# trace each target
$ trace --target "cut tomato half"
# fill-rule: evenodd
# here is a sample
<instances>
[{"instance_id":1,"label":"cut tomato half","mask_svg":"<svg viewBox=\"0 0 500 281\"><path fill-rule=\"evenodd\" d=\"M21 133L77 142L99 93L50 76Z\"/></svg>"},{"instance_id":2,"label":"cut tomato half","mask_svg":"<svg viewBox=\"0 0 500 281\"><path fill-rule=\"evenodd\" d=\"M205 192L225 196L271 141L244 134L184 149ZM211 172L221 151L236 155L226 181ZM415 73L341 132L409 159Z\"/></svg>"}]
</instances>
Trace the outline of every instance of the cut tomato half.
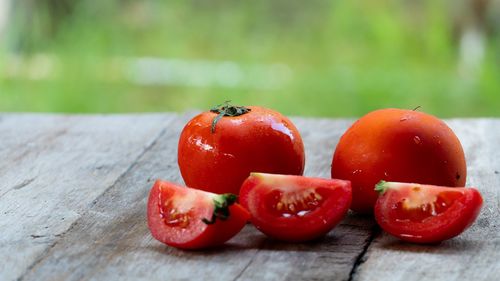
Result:
<instances>
[{"instance_id":1,"label":"cut tomato half","mask_svg":"<svg viewBox=\"0 0 500 281\"><path fill-rule=\"evenodd\" d=\"M232 194L224 194L220 195L177 185L169 182L158 180L151 189L148 202L147 216L149 228L153 237L161 242L174 247L185 249L198 249L219 246L237 234L244 226L251 216L241 205L235 203L237 196Z\"/></svg>"},{"instance_id":2,"label":"cut tomato half","mask_svg":"<svg viewBox=\"0 0 500 281\"><path fill-rule=\"evenodd\" d=\"M402 240L418 243L434 243L455 237L461 233L473 223L479 214L483 200L478 190L474 188L465 188L434 186L409 183L387 182L381 181L374 189L380 193L375 206L375 216L376 220L383 230Z\"/></svg>"},{"instance_id":3,"label":"cut tomato half","mask_svg":"<svg viewBox=\"0 0 500 281\"><path fill-rule=\"evenodd\" d=\"M275 239L294 242L311 240L325 235L343 219L350 206L352 195L351 185L349 181L330 179L312 178L299 176L252 173L242 185L240 193L240 202L251 214L251 222L263 233Z\"/></svg>"}]
</instances>

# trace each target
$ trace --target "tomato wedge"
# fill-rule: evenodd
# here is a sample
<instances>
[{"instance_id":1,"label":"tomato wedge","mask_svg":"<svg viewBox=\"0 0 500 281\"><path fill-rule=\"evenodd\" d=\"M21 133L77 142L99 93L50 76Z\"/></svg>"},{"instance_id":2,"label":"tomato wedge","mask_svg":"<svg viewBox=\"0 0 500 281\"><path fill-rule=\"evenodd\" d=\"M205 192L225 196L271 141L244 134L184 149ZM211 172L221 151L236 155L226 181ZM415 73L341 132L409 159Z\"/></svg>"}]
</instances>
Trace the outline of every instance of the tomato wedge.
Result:
<instances>
[{"instance_id":1,"label":"tomato wedge","mask_svg":"<svg viewBox=\"0 0 500 281\"><path fill-rule=\"evenodd\" d=\"M153 186L149 195L147 211L148 225L153 237L161 242L174 247L185 249L196 249L207 248L221 245L239 232L250 218L249 213L240 205L235 202L238 196L231 194L224 194L220 195L177 185L166 181L157 180Z\"/></svg>"},{"instance_id":2,"label":"tomato wedge","mask_svg":"<svg viewBox=\"0 0 500 281\"><path fill-rule=\"evenodd\" d=\"M311 178L300 176L267 174L263 173L252 173L244 182L240 191L240 203L252 214L251 222L263 233L275 239L293 242L307 241L323 236L342 220L350 206L352 195L351 185L349 181L331 179Z\"/></svg>"},{"instance_id":3,"label":"tomato wedge","mask_svg":"<svg viewBox=\"0 0 500 281\"><path fill-rule=\"evenodd\" d=\"M380 193L375 206L375 219L384 231L402 240L417 243L434 243L455 237L461 233L473 223L479 214L483 200L481 195L477 189L473 188L444 187L440 186L381 181L374 189Z\"/></svg>"}]
</instances>

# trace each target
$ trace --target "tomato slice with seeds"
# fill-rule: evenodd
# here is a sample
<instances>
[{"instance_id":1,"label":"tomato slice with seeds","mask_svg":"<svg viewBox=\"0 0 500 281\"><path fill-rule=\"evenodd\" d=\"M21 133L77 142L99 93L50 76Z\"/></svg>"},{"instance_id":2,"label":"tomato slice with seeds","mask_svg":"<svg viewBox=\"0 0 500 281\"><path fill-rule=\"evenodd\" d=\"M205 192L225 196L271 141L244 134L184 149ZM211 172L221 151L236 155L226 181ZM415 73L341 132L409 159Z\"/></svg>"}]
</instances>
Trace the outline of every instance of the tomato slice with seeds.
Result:
<instances>
[{"instance_id":1,"label":"tomato slice with seeds","mask_svg":"<svg viewBox=\"0 0 500 281\"><path fill-rule=\"evenodd\" d=\"M481 195L477 189L471 188L444 187L440 186L381 181L374 189L380 193L375 206L375 218L379 225L388 233L405 241L420 243L434 243L455 237L471 226L479 214L483 200Z\"/></svg>"},{"instance_id":2,"label":"tomato slice with seeds","mask_svg":"<svg viewBox=\"0 0 500 281\"><path fill-rule=\"evenodd\" d=\"M237 234L244 226L250 217L249 213L240 205L236 203L237 196L233 194L224 194L220 195L177 185L166 181L157 180L153 186L149 195L147 211L148 226L154 238L168 245L184 249L198 249L219 246Z\"/></svg>"},{"instance_id":3,"label":"tomato slice with seeds","mask_svg":"<svg viewBox=\"0 0 500 281\"><path fill-rule=\"evenodd\" d=\"M349 209L352 197L351 182L342 180L314 178L299 176L258 173L252 173L242 185L240 193L240 203L252 214L251 222L263 233L275 239L293 242L297 242L311 240L325 235L336 225L340 222Z\"/></svg>"}]
</instances>

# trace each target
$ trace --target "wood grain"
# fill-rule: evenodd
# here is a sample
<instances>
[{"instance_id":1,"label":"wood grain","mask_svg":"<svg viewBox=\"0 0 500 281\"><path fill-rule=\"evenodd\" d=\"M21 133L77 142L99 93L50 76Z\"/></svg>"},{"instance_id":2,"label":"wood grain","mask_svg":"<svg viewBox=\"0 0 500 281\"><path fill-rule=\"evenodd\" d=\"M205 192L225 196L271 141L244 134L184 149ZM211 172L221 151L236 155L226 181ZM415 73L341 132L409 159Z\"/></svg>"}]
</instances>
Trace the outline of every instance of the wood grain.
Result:
<instances>
[{"instance_id":1,"label":"wood grain","mask_svg":"<svg viewBox=\"0 0 500 281\"><path fill-rule=\"evenodd\" d=\"M121 174L126 173L130 166L158 136L161 131L165 128L174 115L127 116L68 116L46 115L2 115L0 119L0 160L0 207L2 235L0 237L0 280L13 280L18 278L50 248L91 205L93 201L114 183Z\"/></svg>"},{"instance_id":2,"label":"wood grain","mask_svg":"<svg viewBox=\"0 0 500 281\"><path fill-rule=\"evenodd\" d=\"M468 167L468 174L467 185L477 187L481 192L485 200L481 214L475 224L461 235L438 245L418 245L402 242L386 234L382 234L375 239L369 248L362 264L356 269L353 280L400 280L404 281L441 280L498 280L500 273L500 194L500 151L497 147L500 143L500 120L482 119L474 120L453 120L447 121L461 141L465 150Z\"/></svg>"},{"instance_id":3,"label":"wood grain","mask_svg":"<svg viewBox=\"0 0 500 281\"><path fill-rule=\"evenodd\" d=\"M188 119L189 115L178 118L149 150L138 160L136 164L109 189L96 202L50 250L47 255L23 276L22 280L104 280L116 278L131 280L141 279L154 280L180 280L196 278L211 280L252 280L256 279L277 280L294 279L301 280L333 278L340 280L348 279L352 266L368 241L373 222L367 218L349 217L329 235L320 241L303 244L288 244L269 240L249 225L222 249L202 252L186 252L167 247L152 239L146 226L145 209L147 194L155 178L162 178L181 183L181 180L176 163L176 148L179 132ZM302 129L309 156L315 158L307 168L308 175L325 176L329 173L330 156L324 156L324 151L333 151L336 140L335 134L339 134L347 127L348 121L334 122L296 119L296 124ZM331 133L317 134L313 133L320 128L326 129Z\"/></svg>"},{"instance_id":4,"label":"wood grain","mask_svg":"<svg viewBox=\"0 0 500 281\"><path fill-rule=\"evenodd\" d=\"M247 280L349 280L352 269L359 255L363 253L365 246L369 243L375 224L370 218L350 215L322 240L311 243L295 244L280 243L275 241L265 240L265 244L260 246L257 252L236 279ZM303 138L306 151L306 163L305 175L310 176L329 178L332 157L334 149L341 135L351 124L352 120L338 120L298 118L293 118L294 123L300 131Z\"/></svg>"},{"instance_id":5,"label":"wood grain","mask_svg":"<svg viewBox=\"0 0 500 281\"><path fill-rule=\"evenodd\" d=\"M165 246L152 238L147 228L145 215L147 195L154 180L159 178L182 183L176 161L176 149L180 130L194 113L181 115L165 114L153 115L89 116L41 115L0 115L0 158L0 203L1 219L0 256L4 261L0 266L0 280L190 280L194 279L215 280L450 280L494 280L500 271L498 244L499 209L500 157L495 145L500 143L500 120L482 119L448 121L464 144L469 166L468 184L479 187L486 200L484 209L477 223L463 235L434 246L422 246L403 243L380 232L371 218L350 215L325 238L308 243L292 244L269 240L249 224L222 249L206 251L183 251ZM339 138L353 120L293 118L303 137L306 150L306 175L329 177L332 153Z\"/></svg>"}]
</instances>

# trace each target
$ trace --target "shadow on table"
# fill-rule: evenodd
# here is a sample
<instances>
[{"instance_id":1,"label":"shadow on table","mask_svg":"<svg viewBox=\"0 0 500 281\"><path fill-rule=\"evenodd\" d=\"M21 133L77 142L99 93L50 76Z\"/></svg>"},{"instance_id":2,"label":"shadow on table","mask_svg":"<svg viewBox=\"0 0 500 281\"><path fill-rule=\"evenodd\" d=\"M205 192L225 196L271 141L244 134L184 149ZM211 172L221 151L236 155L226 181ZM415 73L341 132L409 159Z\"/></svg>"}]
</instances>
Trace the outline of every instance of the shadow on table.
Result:
<instances>
[{"instance_id":1,"label":"shadow on table","mask_svg":"<svg viewBox=\"0 0 500 281\"><path fill-rule=\"evenodd\" d=\"M149 245L148 248L156 253L181 255L185 254L203 256L218 255L226 253L256 250L287 251L294 251L315 252L330 251L332 245L338 245L339 238L334 235L330 235L319 239L302 243L290 243L271 239L262 234L257 234L247 243L243 243L239 241L230 241L219 247L199 250L182 250L160 244Z\"/></svg>"},{"instance_id":2,"label":"shadow on table","mask_svg":"<svg viewBox=\"0 0 500 281\"><path fill-rule=\"evenodd\" d=\"M200 250L181 250L159 244L150 245L149 249L162 254L174 255L178 257L209 257L215 255L219 255L230 254L234 252L267 250L276 252L280 251L295 252L314 252L318 253L325 252L341 251L344 252L349 251L356 252L369 241L372 241L368 249L380 249L390 251L420 253L456 254L479 249L478 244L483 242L475 240L469 240L462 236L457 237L440 243L432 244L415 244L399 240L380 230L371 217L352 214L349 214L343 222L327 235L318 239L306 242L298 243L285 242L273 239L266 236L251 225L247 225L238 235L223 245L217 248Z\"/></svg>"},{"instance_id":3,"label":"shadow on table","mask_svg":"<svg viewBox=\"0 0 500 281\"><path fill-rule=\"evenodd\" d=\"M407 242L402 241L387 234L383 234L379 238L374 241L374 246L380 249L391 251L396 251L400 252L402 251L416 253L428 253L451 254L461 253L478 249L478 245L482 242L475 240L468 240L459 236L455 238L438 243L430 244L415 244Z\"/></svg>"},{"instance_id":4,"label":"shadow on table","mask_svg":"<svg viewBox=\"0 0 500 281\"><path fill-rule=\"evenodd\" d=\"M331 232L325 236L311 241L298 243L280 241L268 237L249 224L237 235L232 239L223 245L214 249L194 250L181 250L159 244L151 245L149 248L156 252L179 256L203 256L220 255L226 253L259 250L277 251L298 252L317 252L315 253L338 251L350 251L357 252L368 240L372 233L375 224L371 217L350 214L336 227Z\"/></svg>"},{"instance_id":5,"label":"shadow on table","mask_svg":"<svg viewBox=\"0 0 500 281\"><path fill-rule=\"evenodd\" d=\"M292 252L316 252L314 253L356 250L366 238L361 235L357 234L351 237L341 232L337 232L333 231L326 236L311 241L298 243L286 242L269 238L263 234L257 231L254 233L248 233L230 241L223 245L214 249L192 250L182 250L160 244L150 245L149 248L154 251L159 253L180 256L206 256L230 254L234 252L253 251L268 251L277 252L281 251Z\"/></svg>"}]
</instances>

